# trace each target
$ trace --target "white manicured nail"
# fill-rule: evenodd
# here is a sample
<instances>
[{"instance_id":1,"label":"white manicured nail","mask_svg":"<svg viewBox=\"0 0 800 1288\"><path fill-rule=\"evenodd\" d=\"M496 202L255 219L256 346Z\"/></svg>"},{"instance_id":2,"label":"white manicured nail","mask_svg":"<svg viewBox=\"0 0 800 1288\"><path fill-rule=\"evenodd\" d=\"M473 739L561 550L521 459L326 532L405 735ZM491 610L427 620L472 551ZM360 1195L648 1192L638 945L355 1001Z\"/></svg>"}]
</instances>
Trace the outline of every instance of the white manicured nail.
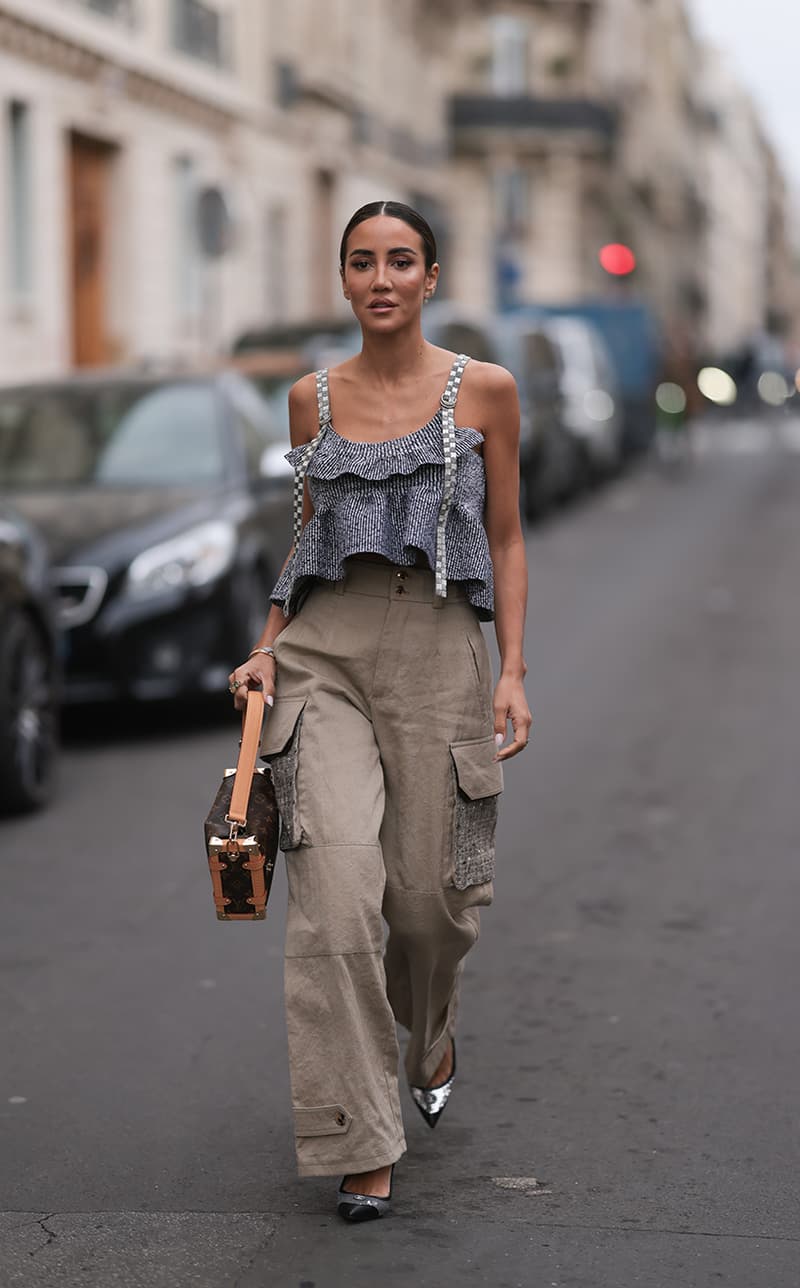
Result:
<instances>
[{"instance_id":1,"label":"white manicured nail","mask_svg":"<svg viewBox=\"0 0 800 1288\"><path fill-rule=\"evenodd\" d=\"M495 736L495 742L497 747L501 746L504 740L504 735L501 733L496 733Z\"/></svg>"},{"instance_id":2,"label":"white manicured nail","mask_svg":"<svg viewBox=\"0 0 800 1288\"><path fill-rule=\"evenodd\" d=\"M274 699L272 695L266 695L265 701L268 706L272 707L274 703Z\"/></svg>"}]
</instances>

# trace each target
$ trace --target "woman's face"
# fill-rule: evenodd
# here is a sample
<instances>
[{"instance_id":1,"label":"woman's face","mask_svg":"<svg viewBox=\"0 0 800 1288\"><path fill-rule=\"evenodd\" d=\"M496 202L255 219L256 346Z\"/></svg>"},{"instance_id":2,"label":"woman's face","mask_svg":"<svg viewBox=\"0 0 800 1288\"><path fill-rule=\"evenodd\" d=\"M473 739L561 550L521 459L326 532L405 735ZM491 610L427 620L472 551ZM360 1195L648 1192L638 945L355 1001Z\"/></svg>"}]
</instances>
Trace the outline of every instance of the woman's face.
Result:
<instances>
[{"instance_id":1,"label":"woman's face","mask_svg":"<svg viewBox=\"0 0 800 1288\"><path fill-rule=\"evenodd\" d=\"M433 293L438 273L438 264L426 270L424 248L420 234L402 220L386 215L379 215L363 221L349 235L342 278L345 297L350 301L355 315L362 327L378 331L396 330L419 315L425 296Z\"/></svg>"}]
</instances>

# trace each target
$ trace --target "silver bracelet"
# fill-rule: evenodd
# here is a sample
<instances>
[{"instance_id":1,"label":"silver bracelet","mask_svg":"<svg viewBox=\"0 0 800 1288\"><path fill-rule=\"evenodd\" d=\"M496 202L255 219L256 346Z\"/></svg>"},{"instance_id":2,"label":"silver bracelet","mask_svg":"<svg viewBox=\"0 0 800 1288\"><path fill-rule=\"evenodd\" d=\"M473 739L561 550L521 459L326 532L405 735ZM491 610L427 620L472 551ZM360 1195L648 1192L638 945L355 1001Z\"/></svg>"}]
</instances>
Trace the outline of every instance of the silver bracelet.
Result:
<instances>
[{"instance_id":1,"label":"silver bracelet","mask_svg":"<svg viewBox=\"0 0 800 1288\"><path fill-rule=\"evenodd\" d=\"M248 660L256 654L259 653L275 658L274 648L268 647L257 647L248 654Z\"/></svg>"}]
</instances>

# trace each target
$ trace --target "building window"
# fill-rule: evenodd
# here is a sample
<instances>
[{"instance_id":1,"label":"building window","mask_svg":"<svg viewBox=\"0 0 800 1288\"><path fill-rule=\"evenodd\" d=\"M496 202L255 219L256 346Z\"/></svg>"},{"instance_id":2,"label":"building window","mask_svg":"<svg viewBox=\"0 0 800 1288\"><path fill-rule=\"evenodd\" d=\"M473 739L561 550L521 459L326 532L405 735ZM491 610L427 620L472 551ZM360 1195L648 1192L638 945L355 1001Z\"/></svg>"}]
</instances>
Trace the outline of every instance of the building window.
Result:
<instances>
[{"instance_id":1,"label":"building window","mask_svg":"<svg viewBox=\"0 0 800 1288\"><path fill-rule=\"evenodd\" d=\"M333 267L337 261L337 229L335 219L337 178L335 172L325 169L318 169L313 174L311 263L312 279L311 306L314 314L322 319L332 317L339 299L338 274Z\"/></svg>"},{"instance_id":2,"label":"building window","mask_svg":"<svg viewBox=\"0 0 800 1288\"><path fill-rule=\"evenodd\" d=\"M264 260L265 267L264 288L264 305L267 318L274 322L285 321L288 307L288 261L287 216L285 207L276 205L269 208L266 214Z\"/></svg>"},{"instance_id":3,"label":"building window","mask_svg":"<svg viewBox=\"0 0 800 1288\"><path fill-rule=\"evenodd\" d=\"M178 317L182 323L190 323L196 320L199 310L199 259L196 222L197 196L197 185L192 157L183 156L177 158L174 163L175 219L175 242L176 296Z\"/></svg>"},{"instance_id":4,"label":"building window","mask_svg":"<svg viewBox=\"0 0 800 1288\"><path fill-rule=\"evenodd\" d=\"M446 298L452 292L448 276L448 266L452 264L451 248L451 224L446 208L440 200L423 191L411 190L409 198L410 205L425 218L435 233L438 258L442 269L438 280L436 294L438 299Z\"/></svg>"},{"instance_id":5,"label":"building window","mask_svg":"<svg viewBox=\"0 0 800 1288\"><path fill-rule=\"evenodd\" d=\"M351 137L353 143L365 145L370 143L372 139L372 115L362 108L358 107L353 110L351 118Z\"/></svg>"},{"instance_id":6,"label":"building window","mask_svg":"<svg viewBox=\"0 0 800 1288\"><path fill-rule=\"evenodd\" d=\"M138 7L137 0L81 0L83 7L113 19L123 22L132 27L136 25L138 18Z\"/></svg>"},{"instance_id":7,"label":"building window","mask_svg":"<svg viewBox=\"0 0 800 1288\"><path fill-rule=\"evenodd\" d=\"M278 106L284 109L290 108L295 103L298 93L298 82L297 71L294 63L283 60L277 60L274 65L274 80L275 98Z\"/></svg>"},{"instance_id":8,"label":"building window","mask_svg":"<svg viewBox=\"0 0 800 1288\"><path fill-rule=\"evenodd\" d=\"M25 299L31 295L33 286L32 219L32 185L30 109L26 103L13 101L6 106L6 135L8 214L8 253L9 269L8 278L12 294L18 299Z\"/></svg>"},{"instance_id":9,"label":"building window","mask_svg":"<svg viewBox=\"0 0 800 1288\"><path fill-rule=\"evenodd\" d=\"M174 47L179 51L219 67L228 64L224 16L214 6L201 0L172 0L172 30Z\"/></svg>"},{"instance_id":10,"label":"building window","mask_svg":"<svg viewBox=\"0 0 800 1288\"><path fill-rule=\"evenodd\" d=\"M497 235L506 238L519 238L526 235L530 216L529 201L529 176L527 170L517 167L497 169L494 176L494 186L496 229Z\"/></svg>"},{"instance_id":11,"label":"building window","mask_svg":"<svg viewBox=\"0 0 800 1288\"><path fill-rule=\"evenodd\" d=\"M529 87L529 24L525 19L507 15L497 15L490 20L492 44L490 72L491 89L494 94L504 96L527 94Z\"/></svg>"}]
</instances>

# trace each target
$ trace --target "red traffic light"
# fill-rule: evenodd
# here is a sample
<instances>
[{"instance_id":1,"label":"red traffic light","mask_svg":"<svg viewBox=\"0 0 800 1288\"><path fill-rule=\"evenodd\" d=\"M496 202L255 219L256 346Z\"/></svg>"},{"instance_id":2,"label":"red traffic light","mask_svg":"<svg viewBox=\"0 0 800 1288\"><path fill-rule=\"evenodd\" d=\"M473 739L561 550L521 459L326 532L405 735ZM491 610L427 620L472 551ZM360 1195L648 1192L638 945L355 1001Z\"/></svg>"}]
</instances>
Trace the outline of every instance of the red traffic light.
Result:
<instances>
[{"instance_id":1,"label":"red traffic light","mask_svg":"<svg viewBox=\"0 0 800 1288\"><path fill-rule=\"evenodd\" d=\"M617 276L624 276L633 272L636 267L636 258L633 252L628 246L618 243L612 243L602 247L599 253L599 261L604 270L610 274Z\"/></svg>"}]
</instances>

